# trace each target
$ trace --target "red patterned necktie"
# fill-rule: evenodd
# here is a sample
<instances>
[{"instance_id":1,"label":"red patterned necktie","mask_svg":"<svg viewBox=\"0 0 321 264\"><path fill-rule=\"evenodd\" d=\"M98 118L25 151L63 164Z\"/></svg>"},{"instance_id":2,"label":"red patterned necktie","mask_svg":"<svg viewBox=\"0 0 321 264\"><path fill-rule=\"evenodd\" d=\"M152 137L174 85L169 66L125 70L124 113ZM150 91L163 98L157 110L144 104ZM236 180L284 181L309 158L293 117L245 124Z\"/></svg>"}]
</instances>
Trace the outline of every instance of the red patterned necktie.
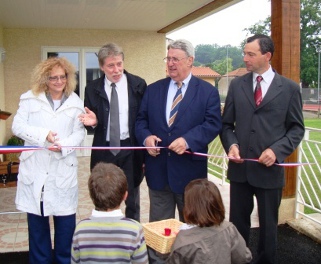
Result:
<instances>
[{"instance_id":1,"label":"red patterned necktie","mask_svg":"<svg viewBox=\"0 0 321 264\"><path fill-rule=\"evenodd\" d=\"M259 105L262 101L262 95L261 82L263 79L263 77L261 76L257 76L256 80L257 82L256 87L254 93L254 97L256 105L256 106L260 106Z\"/></svg>"},{"instance_id":2,"label":"red patterned necktie","mask_svg":"<svg viewBox=\"0 0 321 264\"><path fill-rule=\"evenodd\" d=\"M176 117L178 111L179 105L182 99L182 93L181 88L183 84L182 82L176 82L177 87L177 91L173 100L172 106L171 108L170 115L168 123L169 128L173 123Z\"/></svg>"}]
</instances>

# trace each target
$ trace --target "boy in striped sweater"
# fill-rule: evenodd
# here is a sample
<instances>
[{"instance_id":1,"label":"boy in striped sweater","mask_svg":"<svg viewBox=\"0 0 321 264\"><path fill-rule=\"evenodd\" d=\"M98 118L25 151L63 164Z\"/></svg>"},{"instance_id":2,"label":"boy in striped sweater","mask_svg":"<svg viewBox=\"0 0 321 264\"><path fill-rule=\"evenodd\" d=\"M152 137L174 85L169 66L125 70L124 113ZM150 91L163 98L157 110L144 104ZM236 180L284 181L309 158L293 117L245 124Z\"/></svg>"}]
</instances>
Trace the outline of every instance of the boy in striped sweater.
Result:
<instances>
[{"instance_id":1,"label":"boy in striped sweater","mask_svg":"<svg viewBox=\"0 0 321 264\"><path fill-rule=\"evenodd\" d=\"M100 162L94 167L88 180L88 184L90 195L95 207L90 217L80 221L76 227L73 238L71 263L148 263L148 259L143 231L141 224L131 219L124 217L119 206L127 198L127 183L126 176L120 168L114 165Z\"/></svg>"}]
</instances>

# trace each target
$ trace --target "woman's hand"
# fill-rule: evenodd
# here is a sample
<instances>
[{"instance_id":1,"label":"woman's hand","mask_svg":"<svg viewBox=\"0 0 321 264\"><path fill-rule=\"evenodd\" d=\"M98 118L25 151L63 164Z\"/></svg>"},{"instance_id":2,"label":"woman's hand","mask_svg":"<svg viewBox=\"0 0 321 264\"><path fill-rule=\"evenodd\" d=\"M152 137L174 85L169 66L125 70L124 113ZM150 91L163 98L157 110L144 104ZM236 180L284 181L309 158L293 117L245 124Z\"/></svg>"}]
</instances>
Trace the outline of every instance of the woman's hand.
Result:
<instances>
[{"instance_id":1,"label":"woman's hand","mask_svg":"<svg viewBox=\"0 0 321 264\"><path fill-rule=\"evenodd\" d=\"M59 140L56 138L57 134L57 133L50 131L49 130L48 136L47 134L46 140L51 143L55 143L57 141L55 140Z\"/></svg>"}]
</instances>

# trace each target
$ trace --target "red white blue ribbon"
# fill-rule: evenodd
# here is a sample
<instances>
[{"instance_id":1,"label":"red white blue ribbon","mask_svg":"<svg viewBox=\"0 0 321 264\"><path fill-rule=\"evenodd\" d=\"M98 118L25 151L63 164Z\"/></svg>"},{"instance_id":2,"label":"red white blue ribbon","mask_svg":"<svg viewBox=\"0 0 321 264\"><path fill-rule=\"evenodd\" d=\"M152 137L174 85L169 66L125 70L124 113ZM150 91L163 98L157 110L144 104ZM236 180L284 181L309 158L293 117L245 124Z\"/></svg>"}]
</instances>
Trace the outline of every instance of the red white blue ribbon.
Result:
<instances>
[{"instance_id":1,"label":"red white blue ribbon","mask_svg":"<svg viewBox=\"0 0 321 264\"><path fill-rule=\"evenodd\" d=\"M109 150L113 149L128 150L140 150L167 148L165 147L159 147L161 146L153 147L144 147L136 146L114 147L92 146L61 146L61 148L70 148L78 150L86 149L97 150ZM31 151L49 149L51 149L47 147L31 146L0 146L0 154L19 153L23 152L24 151ZM185 153L194 155L207 157L222 158L232 160L234 159L226 156L215 155L197 152L195 152L185 151ZM294 167L307 165L311 165L314 163L275 163L273 164L277 166L288 167ZM258 159L251 159L243 158L244 161L258 162Z\"/></svg>"},{"instance_id":2,"label":"red white blue ribbon","mask_svg":"<svg viewBox=\"0 0 321 264\"><path fill-rule=\"evenodd\" d=\"M30 151L39 150L50 149L50 147L29 146L0 146L0 154L16 153L20 153L24 151ZM118 147L106 147L94 146L90 147L84 146L61 146L61 148L66 148L77 149L81 150L82 149L101 150L119 149L124 150L136 150L143 149L141 150L148 149L154 149L155 147L141 147L137 146L133 147L132 146ZM163 147L156 147L158 148L165 148Z\"/></svg>"},{"instance_id":3,"label":"red white blue ribbon","mask_svg":"<svg viewBox=\"0 0 321 264\"><path fill-rule=\"evenodd\" d=\"M16 153L20 153L24 151L41 150L45 149L44 147L32 146L0 146L0 154Z\"/></svg>"},{"instance_id":4,"label":"red white blue ribbon","mask_svg":"<svg viewBox=\"0 0 321 264\"><path fill-rule=\"evenodd\" d=\"M208 157L221 158L225 158L230 160L234 160L236 159L226 156L221 156L209 154L206 154L197 152L193 152L185 151L186 153L201 156ZM315 163L274 163L273 165L285 167L294 167L308 165L312 165ZM259 162L258 159L256 159L242 158L243 161L258 162Z\"/></svg>"}]
</instances>

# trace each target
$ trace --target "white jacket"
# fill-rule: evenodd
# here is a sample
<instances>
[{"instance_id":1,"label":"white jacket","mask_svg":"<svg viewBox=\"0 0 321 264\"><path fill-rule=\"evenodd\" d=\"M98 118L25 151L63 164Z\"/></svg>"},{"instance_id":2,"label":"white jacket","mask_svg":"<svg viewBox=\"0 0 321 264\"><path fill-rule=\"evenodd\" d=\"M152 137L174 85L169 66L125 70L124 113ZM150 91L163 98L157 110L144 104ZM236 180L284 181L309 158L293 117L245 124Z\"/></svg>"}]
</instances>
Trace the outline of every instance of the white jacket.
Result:
<instances>
[{"instance_id":1,"label":"white jacket","mask_svg":"<svg viewBox=\"0 0 321 264\"><path fill-rule=\"evenodd\" d=\"M77 176L78 162L75 149L69 148L62 148L62 152L54 152L46 149L30 151L22 151L20 159L16 200L16 206L18 210L38 215L41 215L40 204L42 189L44 185L43 206L44 204L44 216L53 215L59 216L75 214L78 202L78 183ZM25 146L33 146L46 147L53 144L45 140L50 130L56 132L61 146L79 146L83 141L85 134L85 130L83 125L78 118L79 114L84 112L83 103L79 97L73 92L62 105L54 112L46 97L45 93L36 96L30 91L21 95L20 99L19 108L14 118L12 126L12 130L15 135L25 140Z\"/></svg>"}]
</instances>

